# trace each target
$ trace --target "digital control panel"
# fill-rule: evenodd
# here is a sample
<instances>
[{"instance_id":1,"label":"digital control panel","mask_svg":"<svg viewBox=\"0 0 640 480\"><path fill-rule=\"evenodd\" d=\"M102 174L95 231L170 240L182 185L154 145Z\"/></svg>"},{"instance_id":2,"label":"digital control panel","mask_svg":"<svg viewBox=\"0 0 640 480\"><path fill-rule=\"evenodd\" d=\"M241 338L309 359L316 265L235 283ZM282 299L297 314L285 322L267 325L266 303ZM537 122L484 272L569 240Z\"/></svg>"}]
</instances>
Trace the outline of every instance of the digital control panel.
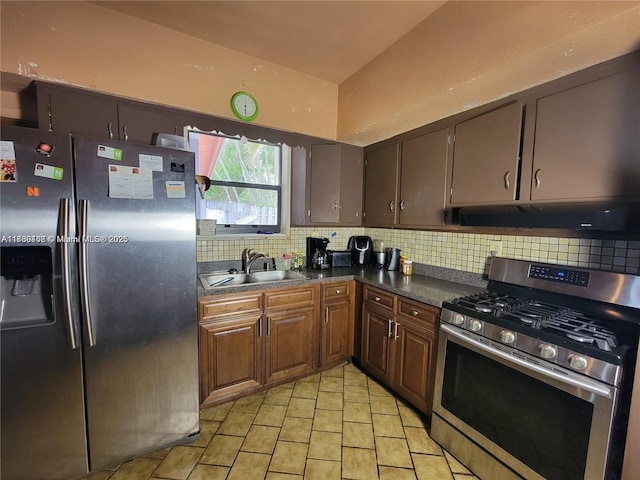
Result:
<instances>
[{"instance_id":1,"label":"digital control panel","mask_svg":"<svg viewBox=\"0 0 640 480\"><path fill-rule=\"evenodd\" d=\"M587 287L589 282L589 273L587 272L572 270L562 267L552 267L544 265L536 265L532 264L529 268L528 277L564 283L578 286Z\"/></svg>"}]
</instances>

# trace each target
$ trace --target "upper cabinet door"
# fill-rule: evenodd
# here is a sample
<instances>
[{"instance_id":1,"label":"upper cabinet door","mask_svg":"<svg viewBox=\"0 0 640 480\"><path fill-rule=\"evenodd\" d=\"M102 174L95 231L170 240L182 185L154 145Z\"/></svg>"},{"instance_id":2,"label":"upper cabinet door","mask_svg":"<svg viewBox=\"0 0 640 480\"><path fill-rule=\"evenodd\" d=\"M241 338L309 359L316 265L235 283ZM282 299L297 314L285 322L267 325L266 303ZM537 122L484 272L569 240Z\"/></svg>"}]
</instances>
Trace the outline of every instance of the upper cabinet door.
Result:
<instances>
[{"instance_id":1,"label":"upper cabinet door","mask_svg":"<svg viewBox=\"0 0 640 480\"><path fill-rule=\"evenodd\" d=\"M341 157L340 150L341 146L337 144L331 144L327 145L313 145L311 156L310 220L313 223L338 223L340 219L340 210L339 212L340 196Z\"/></svg>"},{"instance_id":2,"label":"upper cabinet door","mask_svg":"<svg viewBox=\"0 0 640 480\"><path fill-rule=\"evenodd\" d=\"M363 185L364 167L363 148L349 145L343 145L341 152L340 198L339 208L340 224L358 226L362 225L363 197Z\"/></svg>"},{"instance_id":3,"label":"upper cabinet door","mask_svg":"<svg viewBox=\"0 0 640 480\"><path fill-rule=\"evenodd\" d=\"M503 203L512 202L517 199L517 186L519 178L522 113L522 104L514 103L471 119L455 126L455 136L450 205Z\"/></svg>"},{"instance_id":4,"label":"upper cabinet door","mask_svg":"<svg viewBox=\"0 0 640 480\"><path fill-rule=\"evenodd\" d=\"M183 119L181 115L168 109L148 108L135 105L119 104L118 107L119 131L119 138L123 140L146 145L151 144L155 142L155 134L160 133L183 136Z\"/></svg>"},{"instance_id":5,"label":"upper cabinet door","mask_svg":"<svg viewBox=\"0 0 640 480\"><path fill-rule=\"evenodd\" d=\"M364 220L365 226L393 226L397 221L399 208L397 195L400 157L399 159L399 144L394 144L383 148L367 153L365 168L365 215Z\"/></svg>"},{"instance_id":6,"label":"upper cabinet door","mask_svg":"<svg viewBox=\"0 0 640 480\"><path fill-rule=\"evenodd\" d=\"M399 209L399 221L400 225L413 226L444 225L444 217L447 151L448 147L448 129L444 129L405 141L402 145L401 178Z\"/></svg>"},{"instance_id":7,"label":"upper cabinet door","mask_svg":"<svg viewBox=\"0 0 640 480\"><path fill-rule=\"evenodd\" d=\"M312 145L310 182L309 209L309 220L311 224L329 224L357 226L362 225L362 194L363 172L363 151L361 147L341 144Z\"/></svg>"},{"instance_id":8,"label":"upper cabinet door","mask_svg":"<svg viewBox=\"0 0 640 480\"><path fill-rule=\"evenodd\" d=\"M117 102L113 99L79 91L68 91L61 89L45 89L38 92L38 120L39 128L60 132L101 137L106 138L118 139L118 117Z\"/></svg>"},{"instance_id":9,"label":"upper cabinet door","mask_svg":"<svg viewBox=\"0 0 640 480\"><path fill-rule=\"evenodd\" d=\"M531 200L537 201L574 199L589 200L640 196L640 67L541 98L537 102L537 114L531 188Z\"/></svg>"}]
</instances>

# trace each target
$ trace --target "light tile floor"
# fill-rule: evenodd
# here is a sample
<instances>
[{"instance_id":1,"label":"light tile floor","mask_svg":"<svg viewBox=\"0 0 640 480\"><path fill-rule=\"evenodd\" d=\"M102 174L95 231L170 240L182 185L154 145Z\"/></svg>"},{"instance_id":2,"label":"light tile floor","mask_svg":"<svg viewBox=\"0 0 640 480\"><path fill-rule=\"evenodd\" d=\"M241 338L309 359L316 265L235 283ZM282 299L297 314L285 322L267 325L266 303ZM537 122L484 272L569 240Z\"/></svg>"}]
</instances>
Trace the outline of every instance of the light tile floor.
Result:
<instances>
[{"instance_id":1,"label":"light tile floor","mask_svg":"<svg viewBox=\"0 0 640 480\"><path fill-rule=\"evenodd\" d=\"M201 411L201 437L197 442L160 450L124 463L113 469L94 473L82 480L292 480L296 479L321 480L343 479L366 480L478 480L470 472L429 437L426 420L411 407L353 365L348 364L284 385Z\"/></svg>"}]
</instances>

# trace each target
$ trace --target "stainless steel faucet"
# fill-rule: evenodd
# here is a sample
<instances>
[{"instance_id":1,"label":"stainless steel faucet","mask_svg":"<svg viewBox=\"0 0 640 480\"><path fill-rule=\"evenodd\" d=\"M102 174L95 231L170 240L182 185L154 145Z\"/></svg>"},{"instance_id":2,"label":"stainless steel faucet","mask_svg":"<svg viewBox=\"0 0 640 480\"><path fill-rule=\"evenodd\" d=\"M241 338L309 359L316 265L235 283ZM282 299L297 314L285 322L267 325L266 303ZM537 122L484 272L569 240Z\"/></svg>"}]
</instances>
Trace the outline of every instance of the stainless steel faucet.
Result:
<instances>
[{"instance_id":1,"label":"stainless steel faucet","mask_svg":"<svg viewBox=\"0 0 640 480\"><path fill-rule=\"evenodd\" d=\"M242 253L241 259L242 263L242 271L247 272L247 266L251 257L251 253L254 249L245 248Z\"/></svg>"},{"instance_id":2,"label":"stainless steel faucet","mask_svg":"<svg viewBox=\"0 0 640 480\"><path fill-rule=\"evenodd\" d=\"M251 268L256 260L260 258L269 258L266 254L260 253L250 254L249 258L246 265L246 273L249 274Z\"/></svg>"}]
</instances>

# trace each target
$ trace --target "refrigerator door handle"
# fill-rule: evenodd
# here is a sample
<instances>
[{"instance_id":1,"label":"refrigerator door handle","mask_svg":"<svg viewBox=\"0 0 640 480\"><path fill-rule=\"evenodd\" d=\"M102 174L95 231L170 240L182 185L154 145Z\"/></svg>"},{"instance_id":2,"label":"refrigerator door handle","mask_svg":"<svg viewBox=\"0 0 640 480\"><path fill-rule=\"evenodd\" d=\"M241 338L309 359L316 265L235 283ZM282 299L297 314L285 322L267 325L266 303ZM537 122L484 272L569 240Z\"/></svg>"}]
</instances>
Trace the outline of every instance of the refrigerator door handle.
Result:
<instances>
[{"instance_id":1,"label":"refrigerator door handle","mask_svg":"<svg viewBox=\"0 0 640 480\"><path fill-rule=\"evenodd\" d=\"M72 306L71 289L72 291L71 281L70 258L70 237L70 202L68 198L60 198L58 217L59 222L58 229L62 237L60 252L61 256L62 275L63 307L67 320L68 338L72 351L79 348L75 326Z\"/></svg>"},{"instance_id":2,"label":"refrigerator door handle","mask_svg":"<svg viewBox=\"0 0 640 480\"><path fill-rule=\"evenodd\" d=\"M88 220L89 200L79 200L79 232L80 236L79 247L80 269L80 281L81 299L86 335L87 346L94 347L96 343L93 328L93 324L91 316L91 310L89 292L88 265L88 254L87 250L88 242L84 241L88 238Z\"/></svg>"}]
</instances>

